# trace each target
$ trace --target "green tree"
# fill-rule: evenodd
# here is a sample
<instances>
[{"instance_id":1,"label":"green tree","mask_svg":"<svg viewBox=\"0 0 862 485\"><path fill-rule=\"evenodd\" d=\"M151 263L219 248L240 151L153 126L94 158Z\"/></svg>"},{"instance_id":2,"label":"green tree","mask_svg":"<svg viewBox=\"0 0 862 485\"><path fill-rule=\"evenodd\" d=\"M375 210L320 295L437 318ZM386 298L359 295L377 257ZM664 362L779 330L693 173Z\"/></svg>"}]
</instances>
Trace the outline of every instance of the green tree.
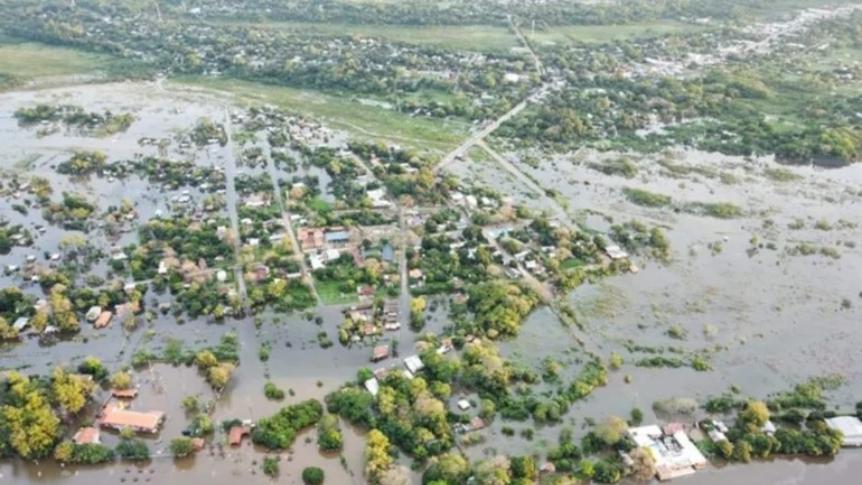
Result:
<instances>
[{"instance_id":1,"label":"green tree","mask_svg":"<svg viewBox=\"0 0 862 485\"><path fill-rule=\"evenodd\" d=\"M262 463L262 470L265 475L275 478L279 475L279 463L277 458L273 457L265 457Z\"/></svg>"},{"instance_id":2,"label":"green tree","mask_svg":"<svg viewBox=\"0 0 862 485\"><path fill-rule=\"evenodd\" d=\"M318 423L318 445L321 450L328 451L337 451L342 449L343 443L343 438L338 423L338 419L335 415L329 414L325 414Z\"/></svg>"},{"instance_id":3,"label":"green tree","mask_svg":"<svg viewBox=\"0 0 862 485\"><path fill-rule=\"evenodd\" d=\"M323 470L317 467L305 467L302 472L302 480L305 485L319 485L323 483L325 475Z\"/></svg>"},{"instance_id":4,"label":"green tree","mask_svg":"<svg viewBox=\"0 0 862 485\"><path fill-rule=\"evenodd\" d=\"M388 438L383 433L376 429L372 429L368 434L365 450L365 458L366 462L365 469L365 474L371 483L377 483L382 473L392 465L393 459L389 453L390 443Z\"/></svg>"},{"instance_id":5,"label":"green tree","mask_svg":"<svg viewBox=\"0 0 862 485\"><path fill-rule=\"evenodd\" d=\"M170 440L169 449L174 458L183 458L191 455L194 451L194 446L191 438L185 437L180 437Z\"/></svg>"}]
</instances>

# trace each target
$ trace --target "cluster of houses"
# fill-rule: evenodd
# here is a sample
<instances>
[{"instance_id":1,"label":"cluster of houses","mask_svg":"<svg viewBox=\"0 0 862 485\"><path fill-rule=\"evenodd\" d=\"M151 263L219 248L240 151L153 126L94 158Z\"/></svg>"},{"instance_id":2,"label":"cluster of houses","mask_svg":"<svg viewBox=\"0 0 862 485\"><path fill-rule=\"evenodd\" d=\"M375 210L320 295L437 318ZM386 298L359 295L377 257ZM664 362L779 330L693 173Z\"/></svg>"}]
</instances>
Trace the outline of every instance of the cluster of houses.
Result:
<instances>
[{"instance_id":1,"label":"cluster of houses","mask_svg":"<svg viewBox=\"0 0 862 485\"><path fill-rule=\"evenodd\" d=\"M372 303L368 302L361 303L350 307L344 311L346 317L352 324L354 331L351 337L351 342L359 342L364 338L379 335L386 331L390 332L400 330L401 326L399 318L399 310L397 301L389 301L384 304L382 309L375 307ZM376 361L388 357L388 346L386 346L387 352L385 356L372 360Z\"/></svg>"},{"instance_id":2,"label":"cluster of houses","mask_svg":"<svg viewBox=\"0 0 862 485\"><path fill-rule=\"evenodd\" d=\"M323 269L331 262L339 259L344 251L348 251L352 254L357 265L361 264L361 255L355 245L351 245L351 233L347 228L341 227L318 228L302 227L297 232L297 238L301 249L307 256L312 271Z\"/></svg>"}]
</instances>

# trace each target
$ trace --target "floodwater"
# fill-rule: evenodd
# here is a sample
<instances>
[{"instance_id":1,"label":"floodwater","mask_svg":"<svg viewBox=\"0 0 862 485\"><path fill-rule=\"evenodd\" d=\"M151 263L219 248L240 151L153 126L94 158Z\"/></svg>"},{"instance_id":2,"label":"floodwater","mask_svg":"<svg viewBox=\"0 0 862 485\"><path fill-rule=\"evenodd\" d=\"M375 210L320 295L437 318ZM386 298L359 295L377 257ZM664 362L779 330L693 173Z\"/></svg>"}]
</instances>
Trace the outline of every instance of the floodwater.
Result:
<instances>
[{"instance_id":1,"label":"floodwater","mask_svg":"<svg viewBox=\"0 0 862 485\"><path fill-rule=\"evenodd\" d=\"M644 411L646 423L656 419L652 403L672 397L708 398L738 386L744 396L765 397L816 376L840 375L846 384L827 394L838 410L851 410L862 395L862 355L858 350L862 337L862 253L857 245L862 239L861 165L828 171L809 167L782 167L768 159L751 160L683 150L652 156L626 155L639 170L632 179L605 174L588 166L621 156L584 151L570 156L550 157L532 154L541 161L537 166L521 162L519 152L504 155L539 186L560 192L556 200L533 192L490 160L468 160L450 166L463 180L494 187L535 210L558 214L561 199L570 222L605 233L611 225L633 220L663 228L671 243L672 259L667 265L642 256L634 256L641 272L615 276L577 288L568 297L586 330L564 329L551 311L539 310L530 315L516 341L500 345L506 357L536 368L544 356L553 355L563 366L563 383L575 376L584 355L573 336L584 337L587 349L605 358L617 351L626 361L620 370L610 371L609 384L573 406L562 422L583 434L585 416L599 420L609 415L627 416L633 407ZM692 483L857 483L851 478L862 471L862 453L846 449L831 464L811 464L796 460L777 460L771 463L711 469L679 482ZM484 443L467 449L471 458L554 446L560 429L536 427L532 444L520 436L520 430L535 427L529 423L506 423L517 431L513 438L500 434L501 422L492 425ZM694 354L707 355L713 370L699 373L690 368L647 368L634 366L634 361L650 355L629 350L629 343L656 348L673 347L684 360ZM692 202L732 202L743 210L741 218L721 219L690 213L685 207ZM672 208L644 208L628 202L622 192L623 187L641 188L673 197ZM820 253L804 256L793 250L804 243L816 248L833 248L838 259ZM783 182L774 179L774 169L787 169L799 178ZM681 339L668 336L671 327L684 331Z\"/></svg>"},{"instance_id":2,"label":"floodwater","mask_svg":"<svg viewBox=\"0 0 862 485\"><path fill-rule=\"evenodd\" d=\"M544 357L553 356L562 366L563 383L575 376L586 358L575 337L603 358L618 351L627 362L620 370L611 372L608 385L572 407L562 423L583 433L586 417L625 416L636 406L653 420L652 402L670 397L706 398L736 385L747 395L763 396L815 376L838 373L847 383L829 395L838 406L849 407L862 396L861 314L862 249L848 243L860 241L862 166L830 171L793 167L800 180L779 183L765 175L775 162L680 151L667 155L674 164L730 173L738 183L726 184L702 170L672 177L657 163L658 157L632 157L639 174L631 179L605 175L586 166L612 156L588 152L571 157L543 158L536 168L518 162L515 154L505 154L526 175L561 194L556 201L531 190L492 160L455 162L450 169L466 181L490 186L537 210L559 213L561 199L571 222L604 232L614 223L635 219L665 228L672 245L672 261L667 265L636 256L641 273L616 276L578 288L569 297L586 329L565 328L546 307L531 314L517 339L500 345L502 355L540 371ZM161 434L148 440L154 459L145 465L118 464L104 467L59 467L52 463L0 462L2 483L223 483L229 481L270 482L259 469L266 452L246 443L238 449L224 446L224 434L217 434L210 447L193 458L176 462L166 457L165 448L190 422L179 404L184 396L197 395L203 401L215 400L212 420L261 419L287 404L327 395L368 365L368 346L319 348L316 334L325 330L333 341L342 316L340 307L319 307L321 326L303 315L262 314L259 328L250 318L222 323L160 315L129 332L117 323L99 332L84 324L80 336L48 346L35 339L0 347L0 368L23 368L26 372L45 373L57 365L75 365L87 355L99 356L112 370L128 363L134 350L161 351L169 337L182 340L189 349L215 344L229 330L240 338L241 363L227 391L216 397L194 368L157 365L134 374L142 391L133 408L164 410L168 417ZM204 116L220 122L232 100L195 91L165 90L160 83L122 83L109 86L90 86L0 94L0 167L8 174L38 174L51 179L55 198L64 190L85 193L102 211L126 198L133 200L139 217L116 239L99 229L85 235L101 250L134 241L134 225L160 212L169 213L168 201L185 189L196 202L205 194L193 186L168 190L132 175L121 183L100 178L74 180L54 174L53 167L77 148L107 151L110 161L157 154L157 147L138 145L139 137L174 138ZM862 455L849 449L827 464L787 460L707 469L681 483L853 483L854 474L862 473ZM89 110L131 111L138 119L126 132L102 139L62 132L39 138L33 129L21 130L11 114L18 108L40 102L78 104ZM342 423L346 446L340 457L318 453L313 429L301 434L291 450L281 452L281 481L300 484L300 469L311 464L325 469L328 484L362 483L362 432ZM473 459L496 454L546 450L555 444L560 426L535 426L532 422L514 423L498 420L481 432L485 440L464 450ZM743 208L744 216L726 221L668 209L648 209L626 202L621 187L638 187L671 195L676 201L732 202ZM641 345L678 347L686 355L706 352L714 370L648 369L632 365L642 355L625 349L629 339ZM0 216L13 222L48 227L31 248L17 248L0 258L0 266L22 263L27 255L56 250L65 231L45 223L36 209L25 215L11 209L14 199L4 196ZM175 142L168 146L166 156L193 160L202 166L221 167L231 154L222 148L181 151ZM841 258L795 255L789 250L802 243L836 249ZM424 329L437 332L447 326L447 305L441 299ZM404 326L396 335L403 356L411 354L418 336ZM290 394L282 403L264 398L262 385L270 380ZM324 171L303 165L294 175L319 175L324 199L331 200ZM502 426L535 430L533 439L503 436ZM671 339L666 333L672 325L684 329L685 339ZM262 167L239 167L238 172L251 175L267 173ZM262 363L257 353L263 344L271 346L270 358ZM2 286L20 283L14 275L1 275ZM103 441L113 445L118 437L103 432ZM540 383L533 392L540 393L553 388ZM149 292L145 301L168 299ZM822 219L830 224L829 230L815 228ZM95 271L108 276L105 264ZM787 228L801 219L801 229ZM224 208L213 215L228 218ZM38 285L26 289L40 295Z\"/></svg>"}]
</instances>

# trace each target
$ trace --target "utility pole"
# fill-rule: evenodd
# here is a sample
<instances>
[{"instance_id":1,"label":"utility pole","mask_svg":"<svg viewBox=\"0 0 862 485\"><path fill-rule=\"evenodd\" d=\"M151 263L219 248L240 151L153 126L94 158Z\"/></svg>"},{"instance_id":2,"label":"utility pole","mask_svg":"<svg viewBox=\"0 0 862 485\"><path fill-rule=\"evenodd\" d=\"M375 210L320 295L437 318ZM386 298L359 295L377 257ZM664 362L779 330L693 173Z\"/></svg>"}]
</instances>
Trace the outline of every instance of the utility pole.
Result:
<instances>
[{"instance_id":1,"label":"utility pole","mask_svg":"<svg viewBox=\"0 0 862 485\"><path fill-rule=\"evenodd\" d=\"M157 0L155 1L154 1L156 9L156 11L159 23L162 23L162 18L159 4Z\"/></svg>"}]
</instances>

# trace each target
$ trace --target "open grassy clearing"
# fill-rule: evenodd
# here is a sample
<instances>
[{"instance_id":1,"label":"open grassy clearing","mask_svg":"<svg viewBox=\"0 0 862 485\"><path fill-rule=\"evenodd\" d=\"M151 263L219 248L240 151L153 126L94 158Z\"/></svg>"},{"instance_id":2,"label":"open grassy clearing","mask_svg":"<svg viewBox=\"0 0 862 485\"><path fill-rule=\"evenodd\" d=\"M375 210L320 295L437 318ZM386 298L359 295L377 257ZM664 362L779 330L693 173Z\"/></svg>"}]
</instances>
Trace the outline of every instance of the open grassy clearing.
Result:
<instances>
[{"instance_id":1,"label":"open grassy clearing","mask_svg":"<svg viewBox=\"0 0 862 485\"><path fill-rule=\"evenodd\" d=\"M15 76L26 80L41 77L94 73L108 68L112 60L109 57L86 53L71 49L29 42L13 42L3 37L0 41L0 73Z\"/></svg>"},{"instance_id":2,"label":"open grassy clearing","mask_svg":"<svg viewBox=\"0 0 862 485\"><path fill-rule=\"evenodd\" d=\"M337 281L324 281L326 282L317 281L315 285L322 302L328 305L341 305L354 303L359 300L355 292L347 293L340 292L341 283Z\"/></svg>"},{"instance_id":3,"label":"open grassy clearing","mask_svg":"<svg viewBox=\"0 0 862 485\"><path fill-rule=\"evenodd\" d=\"M458 145L466 135L468 126L465 122L424 118L414 118L399 112L372 105L364 104L347 96L342 97L319 92L230 79L220 79L197 77L183 77L172 80L177 83L228 92L235 95L242 101L273 104L283 108L325 121L333 127L342 129L361 139L380 139L405 146L442 152L448 151Z\"/></svg>"},{"instance_id":4,"label":"open grassy clearing","mask_svg":"<svg viewBox=\"0 0 862 485\"><path fill-rule=\"evenodd\" d=\"M532 31L525 26L523 30L526 36L538 46L550 44L583 43L606 43L622 40L651 38L669 34L702 31L709 28L705 26L689 24L672 21L657 21L653 22L613 25L586 25L556 26L541 30Z\"/></svg>"},{"instance_id":5,"label":"open grassy clearing","mask_svg":"<svg viewBox=\"0 0 862 485\"><path fill-rule=\"evenodd\" d=\"M339 36L348 35L364 37L382 37L390 41L460 50L491 52L507 51L519 45L517 37L505 27L477 25L465 26L435 26L389 25L328 24L300 22L262 22L234 24L286 30L306 34L326 36Z\"/></svg>"}]
</instances>

